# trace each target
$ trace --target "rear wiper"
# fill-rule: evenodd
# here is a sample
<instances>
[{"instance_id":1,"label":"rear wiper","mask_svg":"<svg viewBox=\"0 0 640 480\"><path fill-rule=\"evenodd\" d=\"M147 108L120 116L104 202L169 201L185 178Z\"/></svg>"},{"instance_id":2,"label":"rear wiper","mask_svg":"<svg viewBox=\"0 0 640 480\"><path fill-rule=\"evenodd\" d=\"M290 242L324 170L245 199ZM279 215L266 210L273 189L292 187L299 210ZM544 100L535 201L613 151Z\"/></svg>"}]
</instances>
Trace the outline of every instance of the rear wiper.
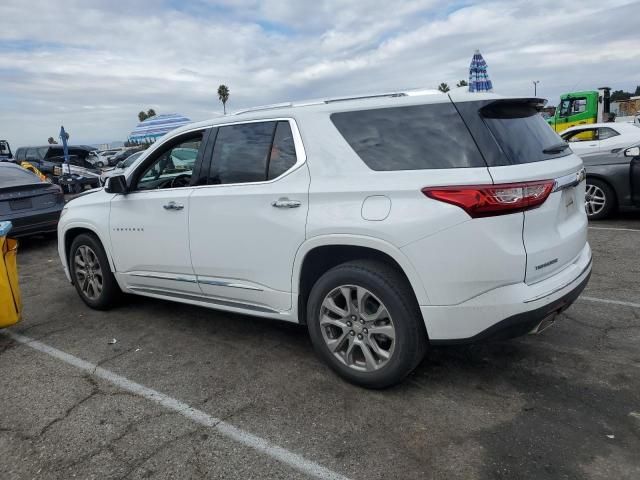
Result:
<instances>
[{"instance_id":1,"label":"rear wiper","mask_svg":"<svg viewBox=\"0 0 640 480\"><path fill-rule=\"evenodd\" d=\"M565 142L562 142L543 149L543 154L548 154L559 153L569 148L569 144Z\"/></svg>"}]
</instances>

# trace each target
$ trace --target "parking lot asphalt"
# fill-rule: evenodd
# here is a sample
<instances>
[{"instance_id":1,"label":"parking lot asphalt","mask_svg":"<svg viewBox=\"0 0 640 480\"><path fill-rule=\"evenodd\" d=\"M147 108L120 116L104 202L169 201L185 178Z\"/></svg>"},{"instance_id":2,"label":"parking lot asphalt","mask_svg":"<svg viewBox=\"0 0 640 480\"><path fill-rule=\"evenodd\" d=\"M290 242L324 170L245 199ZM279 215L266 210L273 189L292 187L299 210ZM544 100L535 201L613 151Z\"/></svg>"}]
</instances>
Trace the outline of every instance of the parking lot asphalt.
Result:
<instances>
[{"instance_id":1,"label":"parking lot asphalt","mask_svg":"<svg viewBox=\"0 0 640 480\"><path fill-rule=\"evenodd\" d=\"M314 355L305 329L297 326L138 297L128 298L122 306L109 312L94 312L84 305L62 274L53 237L31 238L22 242L19 260L24 306L24 322L0 333L0 479L287 478L418 479L639 479L640 471L640 214L628 214L590 225L589 238L594 254L594 271L584 295L544 333L506 342L462 347L433 348L415 372L402 385L383 391L368 391L340 380Z\"/></svg>"}]
</instances>

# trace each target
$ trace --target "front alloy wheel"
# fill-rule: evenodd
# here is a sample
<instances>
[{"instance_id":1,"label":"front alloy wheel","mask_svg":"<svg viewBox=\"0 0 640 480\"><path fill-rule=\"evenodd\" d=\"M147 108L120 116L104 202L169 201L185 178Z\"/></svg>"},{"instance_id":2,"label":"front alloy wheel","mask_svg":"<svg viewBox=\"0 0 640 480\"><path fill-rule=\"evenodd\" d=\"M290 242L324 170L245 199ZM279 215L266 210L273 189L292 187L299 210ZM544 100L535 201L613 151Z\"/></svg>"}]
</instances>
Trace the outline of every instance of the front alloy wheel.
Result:
<instances>
[{"instance_id":1,"label":"front alloy wheel","mask_svg":"<svg viewBox=\"0 0 640 480\"><path fill-rule=\"evenodd\" d=\"M325 298L322 304L319 321L323 338L328 348L337 359L349 368L358 371L371 372L383 367L393 356L395 344L395 329L392 318L384 304L374 295L364 287L352 285L343 285L331 291Z\"/></svg>"},{"instance_id":2,"label":"front alloy wheel","mask_svg":"<svg viewBox=\"0 0 640 480\"><path fill-rule=\"evenodd\" d=\"M95 252L88 245L82 245L76 251L74 259L76 277L81 291L88 299L95 300L99 298L102 292L104 278L100 262Z\"/></svg>"},{"instance_id":3,"label":"front alloy wheel","mask_svg":"<svg viewBox=\"0 0 640 480\"><path fill-rule=\"evenodd\" d=\"M120 290L110 267L104 248L96 236L85 232L74 238L68 253L70 273L75 287L82 300L91 308L102 310L108 309L116 304L121 294Z\"/></svg>"}]
</instances>

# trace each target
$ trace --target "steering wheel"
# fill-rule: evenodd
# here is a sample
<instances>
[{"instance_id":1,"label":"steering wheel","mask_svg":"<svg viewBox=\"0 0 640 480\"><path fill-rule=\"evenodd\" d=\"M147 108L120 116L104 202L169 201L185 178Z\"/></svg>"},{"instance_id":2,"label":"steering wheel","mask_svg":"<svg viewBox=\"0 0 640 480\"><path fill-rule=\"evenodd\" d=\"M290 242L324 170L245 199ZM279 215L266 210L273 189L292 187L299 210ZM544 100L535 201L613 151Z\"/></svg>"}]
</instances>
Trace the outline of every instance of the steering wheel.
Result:
<instances>
[{"instance_id":1,"label":"steering wheel","mask_svg":"<svg viewBox=\"0 0 640 480\"><path fill-rule=\"evenodd\" d=\"M177 176L172 179L169 185L170 188L176 188L189 186L191 178L191 174L187 174L181 174Z\"/></svg>"}]
</instances>

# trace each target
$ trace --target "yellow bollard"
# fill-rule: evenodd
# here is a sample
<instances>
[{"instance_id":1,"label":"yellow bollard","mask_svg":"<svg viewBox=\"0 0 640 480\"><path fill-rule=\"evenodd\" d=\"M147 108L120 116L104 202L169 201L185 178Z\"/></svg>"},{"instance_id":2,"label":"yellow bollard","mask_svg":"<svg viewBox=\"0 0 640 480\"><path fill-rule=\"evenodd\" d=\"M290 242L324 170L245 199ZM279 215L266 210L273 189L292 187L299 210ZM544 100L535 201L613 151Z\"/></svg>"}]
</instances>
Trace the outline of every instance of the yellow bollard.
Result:
<instances>
[{"instance_id":1,"label":"yellow bollard","mask_svg":"<svg viewBox=\"0 0 640 480\"><path fill-rule=\"evenodd\" d=\"M21 319L22 306L18 280L17 259L17 250L18 242L14 239L6 238L11 228L11 222L0 222L0 329L18 323Z\"/></svg>"}]
</instances>

